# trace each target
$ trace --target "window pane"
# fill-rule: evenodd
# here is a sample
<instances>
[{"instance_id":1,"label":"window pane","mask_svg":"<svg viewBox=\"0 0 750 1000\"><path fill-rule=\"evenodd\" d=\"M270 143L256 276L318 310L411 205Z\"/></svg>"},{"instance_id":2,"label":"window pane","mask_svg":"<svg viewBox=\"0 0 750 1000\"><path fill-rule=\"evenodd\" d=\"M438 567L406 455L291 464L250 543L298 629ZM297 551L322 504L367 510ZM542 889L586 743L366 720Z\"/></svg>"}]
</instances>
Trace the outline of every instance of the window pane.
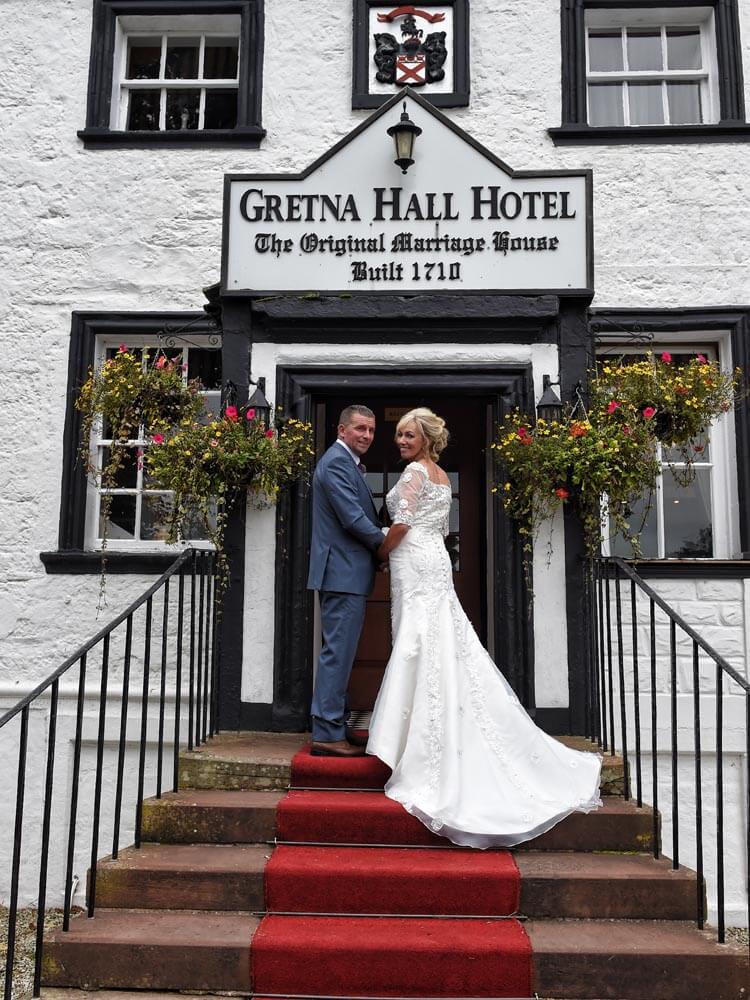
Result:
<instances>
[{"instance_id":1,"label":"window pane","mask_svg":"<svg viewBox=\"0 0 750 1000\"><path fill-rule=\"evenodd\" d=\"M672 70L681 70L700 69L702 64L700 40L700 29L676 29L668 28L666 32L667 40L667 52L668 68Z\"/></svg>"},{"instance_id":2,"label":"window pane","mask_svg":"<svg viewBox=\"0 0 750 1000\"><path fill-rule=\"evenodd\" d=\"M622 40L620 32L589 32L589 71L615 71L623 69L622 46Z\"/></svg>"},{"instance_id":3,"label":"window pane","mask_svg":"<svg viewBox=\"0 0 750 1000\"><path fill-rule=\"evenodd\" d=\"M700 84L696 82L675 83L667 82L670 124L702 123L702 117L700 93Z\"/></svg>"},{"instance_id":4,"label":"window pane","mask_svg":"<svg viewBox=\"0 0 750 1000\"><path fill-rule=\"evenodd\" d=\"M459 472L447 472L450 482L452 491L454 494L458 492L459 488Z\"/></svg>"},{"instance_id":5,"label":"window pane","mask_svg":"<svg viewBox=\"0 0 750 1000\"><path fill-rule=\"evenodd\" d=\"M589 108L588 121L590 125L624 125L624 118L622 96L622 85L618 83L589 84L588 91L588 100Z\"/></svg>"},{"instance_id":6,"label":"window pane","mask_svg":"<svg viewBox=\"0 0 750 1000\"><path fill-rule=\"evenodd\" d=\"M455 533L459 531L459 500L455 497L452 501L449 514L449 533Z\"/></svg>"},{"instance_id":7,"label":"window pane","mask_svg":"<svg viewBox=\"0 0 750 1000\"><path fill-rule=\"evenodd\" d=\"M198 122L200 95L200 90L175 90L167 91L166 120L166 130L186 130L198 128Z\"/></svg>"},{"instance_id":8,"label":"window pane","mask_svg":"<svg viewBox=\"0 0 750 1000\"><path fill-rule=\"evenodd\" d=\"M188 380L198 379L202 390L220 390L222 385L221 374L221 350L216 350L190 348L188 355L188 369L187 374Z\"/></svg>"},{"instance_id":9,"label":"window pane","mask_svg":"<svg viewBox=\"0 0 750 1000\"><path fill-rule=\"evenodd\" d=\"M627 29L627 51L628 67L631 71L662 70L661 32L657 29Z\"/></svg>"},{"instance_id":10,"label":"window pane","mask_svg":"<svg viewBox=\"0 0 750 1000\"><path fill-rule=\"evenodd\" d=\"M184 540L188 541L195 540L203 540L208 537L202 517L196 510L187 515L182 527L183 532L182 536ZM216 522L216 510L213 504L209 510L208 522L211 528L215 530Z\"/></svg>"},{"instance_id":11,"label":"window pane","mask_svg":"<svg viewBox=\"0 0 750 1000\"><path fill-rule=\"evenodd\" d=\"M641 552L644 558L655 558L659 556L658 547L656 497L655 493L651 498L651 508L647 510L648 495L630 506L630 513L627 519L631 531L635 533L641 530L640 539ZM632 546L620 533L610 536L610 549L611 555L626 558L632 558L633 554Z\"/></svg>"},{"instance_id":12,"label":"window pane","mask_svg":"<svg viewBox=\"0 0 750 1000\"><path fill-rule=\"evenodd\" d=\"M235 79L237 75L238 55L238 39L216 39L206 38L204 54L204 70L203 75L205 79Z\"/></svg>"},{"instance_id":13,"label":"window pane","mask_svg":"<svg viewBox=\"0 0 750 1000\"><path fill-rule=\"evenodd\" d=\"M129 107L127 125L127 130L159 130L160 90L140 90L129 92Z\"/></svg>"},{"instance_id":14,"label":"window pane","mask_svg":"<svg viewBox=\"0 0 750 1000\"><path fill-rule=\"evenodd\" d=\"M171 495L145 493L142 498L141 517L141 539L149 541L167 541L169 527L168 523L173 503Z\"/></svg>"},{"instance_id":15,"label":"window pane","mask_svg":"<svg viewBox=\"0 0 750 1000\"><path fill-rule=\"evenodd\" d=\"M165 68L165 78L170 79L194 79L198 78L199 50L200 40L196 38L181 38L168 40Z\"/></svg>"},{"instance_id":16,"label":"window pane","mask_svg":"<svg viewBox=\"0 0 750 1000\"><path fill-rule=\"evenodd\" d=\"M237 90L207 90L205 103L204 128L209 129L231 129L236 127L237 121Z\"/></svg>"},{"instance_id":17,"label":"window pane","mask_svg":"<svg viewBox=\"0 0 750 1000\"><path fill-rule=\"evenodd\" d=\"M161 53L161 40L159 36L146 38L128 38L127 79L159 79Z\"/></svg>"},{"instance_id":18,"label":"window pane","mask_svg":"<svg viewBox=\"0 0 750 1000\"><path fill-rule=\"evenodd\" d=\"M658 83L633 83L628 85L630 116L630 125L663 124L662 84Z\"/></svg>"},{"instance_id":19,"label":"window pane","mask_svg":"<svg viewBox=\"0 0 750 1000\"><path fill-rule=\"evenodd\" d=\"M138 454L139 448L121 448L121 463L115 475L113 482L107 484L108 488L121 489L133 489L137 488ZM105 467L110 458L111 449L104 446L101 450L101 468Z\"/></svg>"},{"instance_id":20,"label":"window pane","mask_svg":"<svg viewBox=\"0 0 750 1000\"><path fill-rule=\"evenodd\" d=\"M663 481L665 536L665 557L671 558L711 557L713 553L711 519L710 469L697 469L695 479L687 488L678 484L670 472L665 470Z\"/></svg>"},{"instance_id":21,"label":"window pane","mask_svg":"<svg viewBox=\"0 0 750 1000\"><path fill-rule=\"evenodd\" d=\"M702 434L692 440L691 445L695 460L699 462L706 462L710 461L710 445L708 435ZM677 463L684 461L682 454L678 448L663 448L663 456L665 461L671 460Z\"/></svg>"},{"instance_id":22,"label":"window pane","mask_svg":"<svg viewBox=\"0 0 750 1000\"><path fill-rule=\"evenodd\" d=\"M135 539L135 525L136 499L135 495L111 495L111 502L110 515L107 525L107 536L109 540L122 539ZM100 516L99 537L103 537L105 520L102 512Z\"/></svg>"}]
</instances>

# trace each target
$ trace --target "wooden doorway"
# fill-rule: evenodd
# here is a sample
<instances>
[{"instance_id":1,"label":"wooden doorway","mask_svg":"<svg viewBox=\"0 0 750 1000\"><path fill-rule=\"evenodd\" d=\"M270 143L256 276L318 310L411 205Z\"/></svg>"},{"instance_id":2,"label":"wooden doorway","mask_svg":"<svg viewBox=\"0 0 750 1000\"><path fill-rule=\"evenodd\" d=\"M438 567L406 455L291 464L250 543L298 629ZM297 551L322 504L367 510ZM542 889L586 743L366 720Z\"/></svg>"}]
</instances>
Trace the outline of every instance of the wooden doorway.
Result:
<instances>
[{"instance_id":1,"label":"wooden doorway","mask_svg":"<svg viewBox=\"0 0 750 1000\"><path fill-rule=\"evenodd\" d=\"M440 460L451 480L453 496L447 545L454 566L454 582L458 596L479 636L486 642L486 558L487 544L486 493L486 434L489 399L478 397L442 399L433 395L423 398L411 393L367 400L376 417L376 437L364 460L367 468L366 477L384 524L388 522L384 497L400 476L403 466L393 441L396 424L405 411L419 405L429 405L445 419L452 439ZM368 601L365 621L349 687L349 708L355 711L366 712L372 709L391 650L390 580L387 574L378 574L373 592ZM350 401L337 397L325 399L324 406L325 439L318 438L319 446L327 447L334 441L341 407Z\"/></svg>"}]
</instances>

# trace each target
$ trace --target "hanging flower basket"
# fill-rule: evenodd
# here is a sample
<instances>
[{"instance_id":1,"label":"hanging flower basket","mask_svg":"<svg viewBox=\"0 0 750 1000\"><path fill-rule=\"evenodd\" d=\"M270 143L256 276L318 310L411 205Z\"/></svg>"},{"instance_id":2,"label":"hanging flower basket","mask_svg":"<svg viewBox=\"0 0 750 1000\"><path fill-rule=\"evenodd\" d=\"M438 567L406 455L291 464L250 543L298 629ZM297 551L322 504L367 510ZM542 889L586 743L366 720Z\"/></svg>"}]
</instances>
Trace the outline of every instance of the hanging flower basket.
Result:
<instances>
[{"instance_id":1,"label":"hanging flower basket","mask_svg":"<svg viewBox=\"0 0 750 1000\"><path fill-rule=\"evenodd\" d=\"M716 363L699 354L684 365L675 365L668 351L657 358L652 356L627 364L603 366L599 372L590 372L590 408L585 410L581 398L559 422L532 421L518 410L506 417L492 446L500 465L502 484L494 489L502 494L505 510L518 521L529 554L539 527L565 505L571 507L582 521L587 549L592 555L599 551L603 522L630 541L635 556L639 555L638 534L628 522L632 505L654 488L662 464L657 460L659 443L678 450L681 463L677 480L685 486L694 473L693 466L703 447L694 440L706 432L712 420L732 407L741 373L723 374Z\"/></svg>"}]
</instances>

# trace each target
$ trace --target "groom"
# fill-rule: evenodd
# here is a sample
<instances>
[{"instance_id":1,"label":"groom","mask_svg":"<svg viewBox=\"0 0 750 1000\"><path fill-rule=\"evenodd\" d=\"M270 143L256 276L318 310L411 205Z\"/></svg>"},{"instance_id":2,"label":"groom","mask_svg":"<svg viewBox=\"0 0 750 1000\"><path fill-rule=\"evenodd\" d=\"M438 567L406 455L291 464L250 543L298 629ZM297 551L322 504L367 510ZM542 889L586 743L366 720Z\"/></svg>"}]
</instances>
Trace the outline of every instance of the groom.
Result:
<instances>
[{"instance_id":1,"label":"groom","mask_svg":"<svg viewBox=\"0 0 750 1000\"><path fill-rule=\"evenodd\" d=\"M353 738L347 739L345 724L346 694L352 667L364 620L366 600L373 588L376 568L375 553L384 540L371 492L366 482L361 458L371 446L375 430L375 417L371 409L362 405L349 405L340 414L337 439L317 464L313 480L313 518L308 589L319 591L322 643L312 701L312 754L341 757L362 756L365 747Z\"/></svg>"}]
</instances>

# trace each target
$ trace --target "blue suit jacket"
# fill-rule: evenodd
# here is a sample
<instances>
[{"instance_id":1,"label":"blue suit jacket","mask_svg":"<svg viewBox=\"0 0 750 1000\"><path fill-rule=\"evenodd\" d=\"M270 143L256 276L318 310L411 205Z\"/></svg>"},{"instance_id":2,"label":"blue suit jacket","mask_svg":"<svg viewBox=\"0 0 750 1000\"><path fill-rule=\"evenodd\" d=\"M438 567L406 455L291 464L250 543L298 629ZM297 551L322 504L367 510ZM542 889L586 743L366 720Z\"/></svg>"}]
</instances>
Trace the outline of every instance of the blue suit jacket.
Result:
<instances>
[{"instance_id":1,"label":"blue suit jacket","mask_svg":"<svg viewBox=\"0 0 750 1000\"><path fill-rule=\"evenodd\" d=\"M375 575L374 553L384 540L371 492L352 457L341 445L334 443L325 453L317 465L313 479L313 518L308 589L367 595L372 591Z\"/></svg>"}]
</instances>

